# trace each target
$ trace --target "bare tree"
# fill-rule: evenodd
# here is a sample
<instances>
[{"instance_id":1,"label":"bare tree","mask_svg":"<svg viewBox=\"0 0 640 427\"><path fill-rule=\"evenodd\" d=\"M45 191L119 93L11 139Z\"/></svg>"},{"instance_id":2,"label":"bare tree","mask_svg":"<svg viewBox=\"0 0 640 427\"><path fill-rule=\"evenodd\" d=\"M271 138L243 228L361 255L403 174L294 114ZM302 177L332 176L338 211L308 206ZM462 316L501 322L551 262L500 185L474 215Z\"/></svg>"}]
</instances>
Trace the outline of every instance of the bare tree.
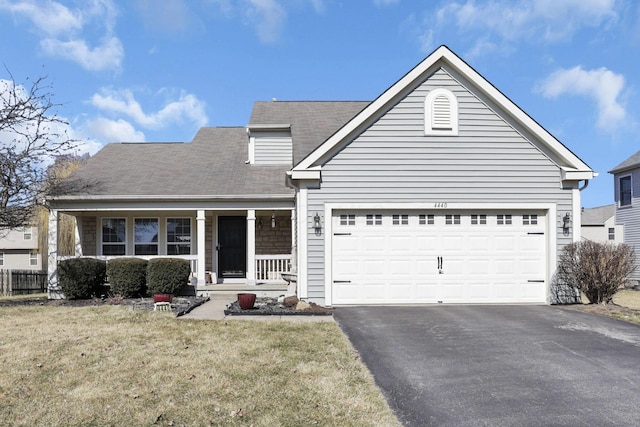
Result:
<instances>
[{"instance_id":1,"label":"bare tree","mask_svg":"<svg viewBox=\"0 0 640 427\"><path fill-rule=\"evenodd\" d=\"M559 285L579 290L586 296L590 303L598 303L605 304L610 302L617 291L625 286L631 275L635 270L635 257L633 248L625 244L606 244L586 240L565 246L560 256L556 275Z\"/></svg>"},{"instance_id":2,"label":"bare tree","mask_svg":"<svg viewBox=\"0 0 640 427\"><path fill-rule=\"evenodd\" d=\"M72 151L76 146L76 141L70 138L66 132L68 122L56 114L55 110L59 105L52 102L51 86L45 82L46 77L41 77L31 83L30 89L17 84L10 73L10 80L0 80L0 225L4 228L13 228L23 226L33 222L34 208L41 203L46 187L47 167L55 157Z\"/></svg>"}]
</instances>

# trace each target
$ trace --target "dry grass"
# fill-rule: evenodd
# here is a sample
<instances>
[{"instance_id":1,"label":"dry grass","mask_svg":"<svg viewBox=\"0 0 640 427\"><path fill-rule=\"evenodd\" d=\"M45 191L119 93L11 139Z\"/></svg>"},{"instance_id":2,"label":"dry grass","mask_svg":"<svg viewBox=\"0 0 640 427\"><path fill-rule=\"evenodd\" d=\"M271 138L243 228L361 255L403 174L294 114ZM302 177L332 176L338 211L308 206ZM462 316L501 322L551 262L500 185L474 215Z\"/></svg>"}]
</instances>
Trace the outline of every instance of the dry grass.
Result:
<instances>
[{"instance_id":1,"label":"dry grass","mask_svg":"<svg viewBox=\"0 0 640 427\"><path fill-rule=\"evenodd\" d=\"M354 350L336 325L331 323L309 323L176 320L172 315L137 311L118 306L76 308L74 307L0 307L0 415L3 425L37 425L60 426L84 425L293 426L309 425L372 426L399 425L374 383L372 377L359 361Z\"/></svg>"},{"instance_id":2,"label":"dry grass","mask_svg":"<svg viewBox=\"0 0 640 427\"><path fill-rule=\"evenodd\" d=\"M47 293L39 293L35 294L18 295L10 296L4 296L0 295L0 301L24 300L43 299L47 299Z\"/></svg>"},{"instance_id":3,"label":"dry grass","mask_svg":"<svg viewBox=\"0 0 640 427\"><path fill-rule=\"evenodd\" d=\"M640 310L640 291L625 289L627 290L622 290L616 293L613 298L613 302L618 305L635 310Z\"/></svg>"}]
</instances>

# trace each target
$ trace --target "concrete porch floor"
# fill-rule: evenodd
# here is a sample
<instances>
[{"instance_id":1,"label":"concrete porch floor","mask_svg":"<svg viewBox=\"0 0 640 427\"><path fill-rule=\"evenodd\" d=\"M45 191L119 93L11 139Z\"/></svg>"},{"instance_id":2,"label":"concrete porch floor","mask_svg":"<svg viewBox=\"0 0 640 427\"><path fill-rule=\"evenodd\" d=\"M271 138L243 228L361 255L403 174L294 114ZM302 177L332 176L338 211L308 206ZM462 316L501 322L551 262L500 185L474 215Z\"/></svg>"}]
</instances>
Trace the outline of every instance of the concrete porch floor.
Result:
<instances>
[{"instance_id":1,"label":"concrete porch floor","mask_svg":"<svg viewBox=\"0 0 640 427\"><path fill-rule=\"evenodd\" d=\"M261 283L254 285L249 285L245 283L213 284L209 284L197 287L196 292L197 296L204 296L225 295L241 293L254 293L258 297L276 297L287 294L288 284L283 282L284 283Z\"/></svg>"}]
</instances>

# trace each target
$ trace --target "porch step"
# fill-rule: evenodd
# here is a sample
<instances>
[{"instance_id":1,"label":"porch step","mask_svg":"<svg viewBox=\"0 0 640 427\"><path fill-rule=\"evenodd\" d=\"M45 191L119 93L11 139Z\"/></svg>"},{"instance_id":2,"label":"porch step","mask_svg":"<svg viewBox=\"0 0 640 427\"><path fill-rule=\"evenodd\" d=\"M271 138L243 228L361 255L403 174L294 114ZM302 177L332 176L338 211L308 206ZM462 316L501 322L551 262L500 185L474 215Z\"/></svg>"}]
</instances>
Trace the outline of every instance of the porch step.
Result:
<instances>
[{"instance_id":1,"label":"porch step","mask_svg":"<svg viewBox=\"0 0 640 427\"><path fill-rule=\"evenodd\" d=\"M252 286L248 285L245 283L239 283L237 284L211 284L203 286L198 286L196 291L198 296L210 296L227 294L248 293L253 293L260 297L277 297L281 295L285 295L287 291L287 283L279 283L259 284Z\"/></svg>"}]
</instances>

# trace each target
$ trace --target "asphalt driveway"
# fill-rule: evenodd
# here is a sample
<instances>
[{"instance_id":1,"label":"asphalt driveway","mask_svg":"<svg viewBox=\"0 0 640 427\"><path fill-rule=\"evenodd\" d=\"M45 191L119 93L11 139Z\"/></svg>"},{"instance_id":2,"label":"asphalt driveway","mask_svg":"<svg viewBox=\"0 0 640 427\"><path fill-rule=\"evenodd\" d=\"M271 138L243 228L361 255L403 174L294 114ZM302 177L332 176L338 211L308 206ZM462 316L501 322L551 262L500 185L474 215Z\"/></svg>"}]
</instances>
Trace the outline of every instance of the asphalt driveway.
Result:
<instances>
[{"instance_id":1,"label":"asphalt driveway","mask_svg":"<svg viewBox=\"0 0 640 427\"><path fill-rule=\"evenodd\" d=\"M335 309L334 316L369 368L398 418L408 426L640 426L640 326L553 306L416 306L412 307L343 307Z\"/></svg>"}]
</instances>

